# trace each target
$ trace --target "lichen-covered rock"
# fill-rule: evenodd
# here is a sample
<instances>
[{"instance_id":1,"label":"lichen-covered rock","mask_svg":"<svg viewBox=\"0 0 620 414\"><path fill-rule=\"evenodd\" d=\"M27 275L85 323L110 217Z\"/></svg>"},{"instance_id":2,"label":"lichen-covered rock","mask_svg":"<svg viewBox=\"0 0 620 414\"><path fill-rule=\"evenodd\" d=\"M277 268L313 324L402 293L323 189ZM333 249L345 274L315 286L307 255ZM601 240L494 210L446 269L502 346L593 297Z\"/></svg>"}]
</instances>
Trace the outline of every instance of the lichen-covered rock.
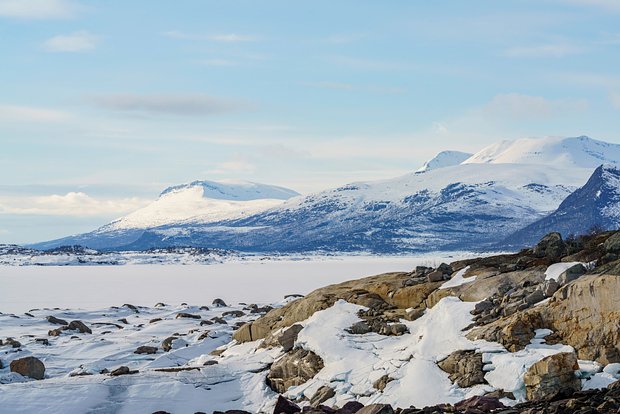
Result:
<instances>
[{"instance_id":1,"label":"lichen-covered rock","mask_svg":"<svg viewBox=\"0 0 620 414\"><path fill-rule=\"evenodd\" d=\"M45 366L42 361L37 358L31 356L22 358L11 361L10 366L10 371L15 372L22 375L33 379L40 380L44 379L45 371Z\"/></svg>"},{"instance_id":2,"label":"lichen-covered rock","mask_svg":"<svg viewBox=\"0 0 620 414\"><path fill-rule=\"evenodd\" d=\"M300 348L291 351L275 362L272 365L267 376L267 382L270 388L279 393L284 393L289 387L303 384L307 381L315 376L324 366L322 359L313 352Z\"/></svg>"},{"instance_id":3,"label":"lichen-covered rock","mask_svg":"<svg viewBox=\"0 0 620 414\"><path fill-rule=\"evenodd\" d=\"M526 386L526 399L531 400L546 399L560 392L571 393L581 389L581 381L575 376L575 371L579 369L577 357L574 353L565 352L548 356L539 361L530 367L526 372L523 379Z\"/></svg>"}]
</instances>

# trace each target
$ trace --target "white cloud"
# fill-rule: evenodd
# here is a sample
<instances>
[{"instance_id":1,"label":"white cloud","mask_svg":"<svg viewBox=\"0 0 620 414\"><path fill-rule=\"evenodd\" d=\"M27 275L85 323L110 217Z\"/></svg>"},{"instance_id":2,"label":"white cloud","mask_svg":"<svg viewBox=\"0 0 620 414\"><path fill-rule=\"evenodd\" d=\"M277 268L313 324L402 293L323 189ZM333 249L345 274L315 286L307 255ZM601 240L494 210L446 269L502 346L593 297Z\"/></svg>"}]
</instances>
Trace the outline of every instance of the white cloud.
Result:
<instances>
[{"instance_id":1,"label":"white cloud","mask_svg":"<svg viewBox=\"0 0 620 414\"><path fill-rule=\"evenodd\" d=\"M510 48L504 51L503 55L512 58L559 58L571 55L583 53L585 49L579 46L567 44L546 44L544 45L540 45Z\"/></svg>"},{"instance_id":2,"label":"white cloud","mask_svg":"<svg viewBox=\"0 0 620 414\"><path fill-rule=\"evenodd\" d=\"M0 197L0 214L33 215L88 217L119 215L125 214L136 210L147 205L150 201L145 199L137 198L107 199L109 200L96 199L82 192L70 192L64 195L30 196L4 196Z\"/></svg>"},{"instance_id":3,"label":"white cloud","mask_svg":"<svg viewBox=\"0 0 620 414\"><path fill-rule=\"evenodd\" d=\"M259 40L258 36L250 35L245 35L232 33L224 34L215 34L207 35L187 33L182 31L175 31L168 31L163 33L164 36L175 39L188 40L203 40L219 42L225 42L229 43L238 42L253 42Z\"/></svg>"},{"instance_id":4,"label":"white cloud","mask_svg":"<svg viewBox=\"0 0 620 414\"><path fill-rule=\"evenodd\" d=\"M486 105L480 109L483 115L491 116L509 119L541 119L550 118L568 112L583 112L587 110L589 106L588 102L584 100L574 100L570 99L556 100L552 100L539 96L533 96L516 93L510 93L506 94L498 94Z\"/></svg>"},{"instance_id":5,"label":"white cloud","mask_svg":"<svg viewBox=\"0 0 620 414\"><path fill-rule=\"evenodd\" d=\"M240 111L251 107L247 103L203 94L170 94L152 95L130 94L113 94L95 97L91 99L94 104L105 109L137 114L154 115L162 115L201 116Z\"/></svg>"},{"instance_id":6,"label":"white cloud","mask_svg":"<svg viewBox=\"0 0 620 414\"><path fill-rule=\"evenodd\" d=\"M69 0L0 0L0 16L24 19L54 19L69 18L75 15L79 7L75 1Z\"/></svg>"},{"instance_id":7,"label":"white cloud","mask_svg":"<svg viewBox=\"0 0 620 414\"><path fill-rule=\"evenodd\" d=\"M617 109L620 109L620 92L611 92L609 96L610 101L613 107Z\"/></svg>"},{"instance_id":8,"label":"white cloud","mask_svg":"<svg viewBox=\"0 0 620 414\"><path fill-rule=\"evenodd\" d=\"M62 122L71 118L71 115L65 112L44 108L26 106L4 105L0 105L0 121L5 122L33 122L37 123L42 122L44 123L49 122Z\"/></svg>"},{"instance_id":9,"label":"white cloud","mask_svg":"<svg viewBox=\"0 0 620 414\"><path fill-rule=\"evenodd\" d=\"M96 46L99 40L98 37L93 35L86 31L79 31L69 34L55 36L46 40L43 45L45 49L50 52L82 52L95 49Z\"/></svg>"}]
</instances>

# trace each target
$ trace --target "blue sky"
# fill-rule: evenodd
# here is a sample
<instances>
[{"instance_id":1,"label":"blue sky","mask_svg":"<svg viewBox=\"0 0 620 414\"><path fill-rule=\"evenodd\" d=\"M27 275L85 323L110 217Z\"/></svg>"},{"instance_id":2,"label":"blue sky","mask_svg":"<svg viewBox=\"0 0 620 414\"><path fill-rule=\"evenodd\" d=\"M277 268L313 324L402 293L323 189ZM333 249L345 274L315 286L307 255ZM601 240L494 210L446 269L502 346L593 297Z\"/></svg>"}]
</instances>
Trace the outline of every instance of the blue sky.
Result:
<instances>
[{"instance_id":1,"label":"blue sky","mask_svg":"<svg viewBox=\"0 0 620 414\"><path fill-rule=\"evenodd\" d=\"M360 180L390 178L413 170L440 150L451 149L473 152L493 142L527 136L584 135L611 142L619 142L620 101L620 2L615 0L457 1L238 1L0 0L0 242L30 242L90 230L149 202L166 186L201 179L242 179L286 186L305 193Z\"/></svg>"}]
</instances>

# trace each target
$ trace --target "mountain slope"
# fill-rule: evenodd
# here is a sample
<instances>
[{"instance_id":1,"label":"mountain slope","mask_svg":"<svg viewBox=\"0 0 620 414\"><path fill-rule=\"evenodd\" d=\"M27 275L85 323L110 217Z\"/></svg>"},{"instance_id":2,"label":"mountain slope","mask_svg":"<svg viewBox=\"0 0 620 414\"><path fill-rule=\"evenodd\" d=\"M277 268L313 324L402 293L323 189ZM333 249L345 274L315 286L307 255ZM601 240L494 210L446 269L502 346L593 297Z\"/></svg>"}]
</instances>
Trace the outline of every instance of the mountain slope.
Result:
<instances>
[{"instance_id":1,"label":"mountain slope","mask_svg":"<svg viewBox=\"0 0 620 414\"><path fill-rule=\"evenodd\" d=\"M593 228L600 228L606 230L615 230L620 228L620 169L610 165L603 165L596 169L586 184L567 197L553 213L531 224L507 238L504 242L506 246L515 246L520 247L530 244L549 232L554 231L560 232L564 236L585 234Z\"/></svg>"},{"instance_id":2,"label":"mountain slope","mask_svg":"<svg viewBox=\"0 0 620 414\"><path fill-rule=\"evenodd\" d=\"M39 249L64 244L81 244L98 249L124 249L131 250L175 246L209 247L256 252L297 252L326 251L390 253L447 250L485 250L497 247L498 243L513 233L553 212L568 195L584 183L603 159L620 165L620 145L610 144L584 137L572 138L550 138L500 143L482 150L461 164L448 166L454 159L436 168L388 180L354 183L338 188L290 199L274 207L254 212L234 210L234 214L218 211L206 216L198 214L170 218L167 223L132 224L133 216L87 234L37 245ZM168 195L165 190L162 200Z\"/></svg>"},{"instance_id":3,"label":"mountain slope","mask_svg":"<svg viewBox=\"0 0 620 414\"><path fill-rule=\"evenodd\" d=\"M439 168L443 168L460 164L474 155L470 153L461 152L457 151L442 151L433 158L423 164L424 165L415 172L420 173Z\"/></svg>"}]
</instances>

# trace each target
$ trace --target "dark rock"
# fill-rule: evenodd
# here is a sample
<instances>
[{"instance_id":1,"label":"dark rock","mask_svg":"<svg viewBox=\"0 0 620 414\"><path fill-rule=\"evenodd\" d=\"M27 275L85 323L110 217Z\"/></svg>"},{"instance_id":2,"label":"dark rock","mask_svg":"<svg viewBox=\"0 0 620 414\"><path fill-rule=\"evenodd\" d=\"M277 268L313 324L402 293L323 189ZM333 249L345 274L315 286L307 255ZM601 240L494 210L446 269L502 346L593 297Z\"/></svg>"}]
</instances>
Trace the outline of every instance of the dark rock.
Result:
<instances>
[{"instance_id":1,"label":"dark rock","mask_svg":"<svg viewBox=\"0 0 620 414\"><path fill-rule=\"evenodd\" d=\"M531 306L545 299L545 296L542 291L543 290L538 290L538 289L528 295L524 298L525 302L526 303Z\"/></svg>"},{"instance_id":2,"label":"dark rock","mask_svg":"<svg viewBox=\"0 0 620 414\"><path fill-rule=\"evenodd\" d=\"M293 349L295 341L297 340L299 332L303 329L303 326L299 324L294 324L289 328L284 331L277 339L278 343L282 346L285 353Z\"/></svg>"},{"instance_id":3,"label":"dark rock","mask_svg":"<svg viewBox=\"0 0 620 414\"><path fill-rule=\"evenodd\" d=\"M222 316L226 317L227 316L235 317L235 318L244 316L246 314L242 311L238 310L230 310L232 311L227 311L222 313Z\"/></svg>"},{"instance_id":4,"label":"dark rock","mask_svg":"<svg viewBox=\"0 0 620 414\"><path fill-rule=\"evenodd\" d=\"M544 296L546 298L553 296L554 293L559 289L560 285L556 280L552 279L548 280L545 280L542 285L541 289Z\"/></svg>"},{"instance_id":5,"label":"dark rock","mask_svg":"<svg viewBox=\"0 0 620 414\"><path fill-rule=\"evenodd\" d=\"M494 308L494 305L490 300L486 299L485 300L478 302L470 313L473 315L477 315L490 310Z\"/></svg>"},{"instance_id":6,"label":"dark rock","mask_svg":"<svg viewBox=\"0 0 620 414\"><path fill-rule=\"evenodd\" d=\"M443 273L440 271L436 270L426 275L428 283L429 282L438 282L444 280L444 273Z\"/></svg>"},{"instance_id":7,"label":"dark rock","mask_svg":"<svg viewBox=\"0 0 620 414\"><path fill-rule=\"evenodd\" d=\"M210 320L214 323L219 324L223 324L225 325L229 323L224 319L220 317L214 317Z\"/></svg>"},{"instance_id":8,"label":"dark rock","mask_svg":"<svg viewBox=\"0 0 620 414\"><path fill-rule=\"evenodd\" d=\"M357 410L357 414L394 414L394 411L390 404L371 404L367 406L366 406L358 411Z\"/></svg>"},{"instance_id":9,"label":"dark rock","mask_svg":"<svg viewBox=\"0 0 620 414\"><path fill-rule=\"evenodd\" d=\"M176 318L186 318L197 319L201 319L201 316L199 315L182 312L176 315Z\"/></svg>"},{"instance_id":10,"label":"dark rock","mask_svg":"<svg viewBox=\"0 0 620 414\"><path fill-rule=\"evenodd\" d=\"M174 340L178 339L178 337L172 336L167 338L162 341L161 348L166 352L170 351L172 348L172 344Z\"/></svg>"},{"instance_id":11,"label":"dark rock","mask_svg":"<svg viewBox=\"0 0 620 414\"><path fill-rule=\"evenodd\" d=\"M567 249L565 244L560 233L552 232L543 237L535 247L534 246L533 252L534 256L541 258L546 257L551 259L558 260L567 253Z\"/></svg>"},{"instance_id":12,"label":"dark rock","mask_svg":"<svg viewBox=\"0 0 620 414\"><path fill-rule=\"evenodd\" d=\"M158 322L162 320L162 318L152 318L154 319L150 319L149 322L150 324Z\"/></svg>"},{"instance_id":13,"label":"dark rock","mask_svg":"<svg viewBox=\"0 0 620 414\"><path fill-rule=\"evenodd\" d=\"M349 328L347 330L349 333L357 335L361 335L366 334L372 331L371 327L370 327L366 321L359 321L354 324Z\"/></svg>"},{"instance_id":14,"label":"dark rock","mask_svg":"<svg viewBox=\"0 0 620 414\"><path fill-rule=\"evenodd\" d=\"M51 336L55 337L60 336L63 331L66 330L66 327L62 328L59 328L51 330L48 331L48 335Z\"/></svg>"},{"instance_id":15,"label":"dark rock","mask_svg":"<svg viewBox=\"0 0 620 414\"><path fill-rule=\"evenodd\" d=\"M122 319L118 319L118 321L124 324L129 324L129 323L126 318L120 318Z\"/></svg>"},{"instance_id":16,"label":"dark rock","mask_svg":"<svg viewBox=\"0 0 620 414\"><path fill-rule=\"evenodd\" d=\"M136 370L131 370L126 366L120 366L120 367L114 370L109 373L110 376L116 376L129 375L138 373L138 371Z\"/></svg>"},{"instance_id":17,"label":"dark rock","mask_svg":"<svg viewBox=\"0 0 620 414\"><path fill-rule=\"evenodd\" d=\"M456 351L443 360L438 362L438 366L443 370L449 374L450 380L454 382L461 388L468 388L474 385L485 383L482 358L481 354L474 351Z\"/></svg>"},{"instance_id":18,"label":"dark rock","mask_svg":"<svg viewBox=\"0 0 620 414\"><path fill-rule=\"evenodd\" d=\"M303 384L316 375L323 367L323 362L321 358L311 351L300 348L291 351L278 360L273 363L267 376L267 383L271 389L279 393L284 393L289 387Z\"/></svg>"},{"instance_id":19,"label":"dark rock","mask_svg":"<svg viewBox=\"0 0 620 414\"><path fill-rule=\"evenodd\" d=\"M36 338L35 341L36 342L46 346L49 346L49 340L45 338Z\"/></svg>"},{"instance_id":20,"label":"dark rock","mask_svg":"<svg viewBox=\"0 0 620 414\"><path fill-rule=\"evenodd\" d=\"M137 354L153 354L157 353L157 348L152 346L139 346L134 353Z\"/></svg>"},{"instance_id":21,"label":"dark rock","mask_svg":"<svg viewBox=\"0 0 620 414\"><path fill-rule=\"evenodd\" d=\"M355 401L349 401L336 412L339 414L354 414L356 413L363 408L364 408L364 405L359 402Z\"/></svg>"},{"instance_id":22,"label":"dark rock","mask_svg":"<svg viewBox=\"0 0 620 414\"><path fill-rule=\"evenodd\" d=\"M315 393L310 400L310 404L312 407L316 407L334 396L335 396L335 391L331 387L327 386L322 386Z\"/></svg>"},{"instance_id":23,"label":"dark rock","mask_svg":"<svg viewBox=\"0 0 620 414\"><path fill-rule=\"evenodd\" d=\"M297 405L280 395L279 395L274 409L273 414L292 414L297 413L302 411Z\"/></svg>"},{"instance_id":24,"label":"dark rock","mask_svg":"<svg viewBox=\"0 0 620 414\"><path fill-rule=\"evenodd\" d=\"M154 307L165 307L169 305L166 305L166 304L162 302L159 302L155 304Z\"/></svg>"},{"instance_id":25,"label":"dark rock","mask_svg":"<svg viewBox=\"0 0 620 414\"><path fill-rule=\"evenodd\" d=\"M52 315L48 316L46 318L47 321L53 324L62 325L68 325L68 323L67 321L56 317Z\"/></svg>"},{"instance_id":26,"label":"dark rock","mask_svg":"<svg viewBox=\"0 0 620 414\"><path fill-rule=\"evenodd\" d=\"M19 348L23 345L18 341L13 338L9 337L5 339L2 345L6 346L10 346L13 348Z\"/></svg>"},{"instance_id":27,"label":"dark rock","mask_svg":"<svg viewBox=\"0 0 620 414\"><path fill-rule=\"evenodd\" d=\"M88 327L82 322L78 320L75 320L70 322L66 329L69 330L76 330L80 332L81 333L85 333L92 334L92 330Z\"/></svg>"},{"instance_id":28,"label":"dark rock","mask_svg":"<svg viewBox=\"0 0 620 414\"><path fill-rule=\"evenodd\" d=\"M455 404L455 409L464 411L473 410L480 410L483 412L491 412L489 411L505 408L504 404L500 402L498 398L496 398L485 396L475 396Z\"/></svg>"},{"instance_id":29,"label":"dark rock","mask_svg":"<svg viewBox=\"0 0 620 414\"><path fill-rule=\"evenodd\" d=\"M139 311L137 307L131 304L123 304L122 307L125 307L130 309L136 313L139 313Z\"/></svg>"},{"instance_id":30,"label":"dark rock","mask_svg":"<svg viewBox=\"0 0 620 414\"><path fill-rule=\"evenodd\" d=\"M42 361L34 357L30 356L28 357L22 358L11 361L10 366L10 371L15 372L24 376L38 380L43 380L45 372L45 367Z\"/></svg>"},{"instance_id":31,"label":"dark rock","mask_svg":"<svg viewBox=\"0 0 620 414\"><path fill-rule=\"evenodd\" d=\"M227 305L222 299L218 298L217 298L213 300L212 305L216 307L227 307Z\"/></svg>"}]
</instances>

